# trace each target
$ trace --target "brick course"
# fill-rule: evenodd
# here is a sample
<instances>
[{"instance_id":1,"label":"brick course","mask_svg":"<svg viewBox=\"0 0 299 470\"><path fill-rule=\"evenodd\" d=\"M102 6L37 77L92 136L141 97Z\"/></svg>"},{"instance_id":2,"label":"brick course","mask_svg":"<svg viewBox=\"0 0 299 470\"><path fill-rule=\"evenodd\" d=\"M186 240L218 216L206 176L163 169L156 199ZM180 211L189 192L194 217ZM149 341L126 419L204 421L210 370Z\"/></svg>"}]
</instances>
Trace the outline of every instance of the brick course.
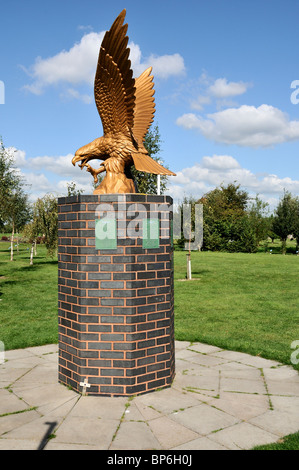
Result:
<instances>
[{"instance_id":1,"label":"brick course","mask_svg":"<svg viewBox=\"0 0 299 470\"><path fill-rule=\"evenodd\" d=\"M137 194L113 195L80 195L58 199L59 247L58 252L59 284L59 381L82 393L81 383L85 378L90 386L85 393L92 395L127 396L143 393L171 385L175 371L174 343L173 280L173 250L171 237L172 199L168 196L157 196ZM117 248L96 249L95 221L109 215L115 214L118 232ZM159 219L159 248L143 248L142 218ZM103 203L108 211L103 214L100 210ZM138 218L138 223L133 231L134 216ZM126 231L130 233L131 237L124 237Z\"/></svg>"}]
</instances>

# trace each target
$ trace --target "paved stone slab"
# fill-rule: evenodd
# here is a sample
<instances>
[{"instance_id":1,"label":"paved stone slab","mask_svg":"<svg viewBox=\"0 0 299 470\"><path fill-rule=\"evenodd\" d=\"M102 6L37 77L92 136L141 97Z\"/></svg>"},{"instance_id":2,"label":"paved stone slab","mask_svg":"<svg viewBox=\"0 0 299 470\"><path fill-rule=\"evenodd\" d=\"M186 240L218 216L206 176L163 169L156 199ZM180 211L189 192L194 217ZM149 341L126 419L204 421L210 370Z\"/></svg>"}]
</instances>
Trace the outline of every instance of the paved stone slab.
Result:
<instances>
[{"instance_id":1,"label":"paved stone slab","mask_svg":"<svg viewBox=\"0 0 299 470\"><path fill-rule=\"evenodd\" d=\"M32 354L40 356L43 356L48 355L54 353L58 353L58 345L54 344L48 344L48 345L32 347L26 348L25 351Z\"/></svg>"},{"instance_id":2,"label":"paved stone slab","mask_svg":"<svg viewBox=\"0 0 299 470\"><path fill-rule=\"evenodd\" d=\"M180 445L187 442L195 439L199 437L197 433L167 417L164 416L150 421L148 423L154 435L157 439L161 445L162 449L169 449L175 446Z\"/></svg>"},{"instance_id":3,"label":"paved stone slab","mask_svg":"<svg viewBox=\"0 0 299 470\"><path fill-rule=\"evenodd\" d=\"M276 435L263 430L258 427L245 422L243 422L228 428L209 435L208 438L224 446L230 450L248 450L258 445L262 445L272 443L277 441L277 437Z\"/></svg>"},{"instance_id":4,"label":"paved stone slab","mask_svg":"<svg viewBox=\"0 0 299 470\"><path fill-rule=\"evenodd\" d=\"M0 417L0 436L5 438L5 433L9 432L35 420L40 418L40 414L34 410L30 410L20 413L12 413L8 415Z\"/></svg>"},{"instance_id":5,"label":"paved stone slab","mask_svg":"<svg viewBox=\"0 0 299 470\"><path fill-rule=\"evenodd\" d=\"M69 415L75 417L106 419L119 420L123 417L122 416L125 411L125 405L128 401L128 398L124 397L102 397L84 396L80 398L77 404L73 409Z\"/></svg>"},{"instance_id":6,"label":"paved stone slab","mask_svg":"<svg viewBox=\"0 0 299 470\"><path fill-rule=\"evenodd\" d=\"M299 429L299 409L293 411L293 413L285 412L281 411L271 410L257 417L253 418L249 421L252 424L256 425L265 430L272 433L276 434L281 437L293 433L297 432Z\"/></svg>"},{"instance_id":7,"label":"paved stone slab","mask_svg":"<svg viewBox=\"0 0 299 470\"><path fill-rule=\"evenodd\" d=\"M182 451L187 450L228 450L227 447L217 443L218 442L213 441L206 437L201 437L194 440L185 443L176 447L172 448L172 450L178 450Z\"/></svg>"},{"instance_id":8,"label":"paved stone slab","mask_svg":"<svg viewBox=\"0 0 299 470\"><path fill-rule=\"evenodd\" d=\"M221 379L220 386L221 391L229 392L234 391L234 392L251 393L266 394L267 392L263 379L261 378L258 380L255 379L249 380L244 379L228 378L225 377Z\"/></svg>"},{"instance_id":9,"label":"paved stone slab","mask_svg":"<svg viewBox=\"0 0 299 470\"><path fill-rule=\"evenodd\" d=\"M75 406L80 399L80 397L76 396L71 396L66 400L64 399L42 405L38 407L38 411L41 415L46 416L51 420L56 417L61 418L65 418L71 411Z\"/></svg>"},{"instance_id":10,"label":"paved stone slab","mask_svg":"<svg viewBox=\"0 0 299 470\"><path fill-rule=\"evenodd\" d=\"M241 421L236 418L220 410L214 408L206 404L202 404L197 406L192 407L185 410L172 415L172 419L176 420L176 421L194 431L202 435L206 435L217 430L225 428L237 423Z\"/></svg>"},{"instance_id":11,"label":"paved stone slab","mask_svg":"<svg viewBox=\"0 0 299 470\"><path fill-rule=\"evenodd\" d=\"M289 413L293 413L294 411L298 412L299 410L299 397L289 396L273 396L273 395L270 397L273 408L278 411L285 411Z\"/></svg>"},{"instance_id":12,"label":"paved stone slab","mask_svg":"<svg viewBox=\"0 0 299 470\"><path fill-rule=\"evenodd\" d=\"M90 445L70 444L64 443L60 443L53 439L54 440L50 440L44 448L43 450L47 450L52 451L50 450L58 451L62 451L64 450L71 451L82 450L80 451L87 450L99 450L95 447L97 446Z\"/></svg>"},{"instance_id":13,"label":"paved stone slab","mask_svg":"<svg viewBox=\"0 0 299 470\"><path fill-rule=\"evenodd\" d=\"M0 450L37 450L40 444L40 441L36 441L27 439L9 439L1 438L0 441Z\"/></svg>"},{"instance_id":14,"label":"paved stone slab","mask_svg":"<svg viewBox=\"0 0 299 470\"><path fill-rule=\"evenodd\" d=\"M198 343L194 343L196 344L191 344L188 348L188 350L190 350L206 354L208 354L222 351L222 349L218 347L209 345L208 344Z\"/></svg>"},{"instance_id":15,"label":"paved stone slab","mask_svg":"<svg viewBox=\"0 0 299 470\"><path fill-rule=\"evenodd\" d=\"M58 406L74 397L79 396L73 391L69 390L61 384L58 383L54 384L45 384L28 387L20 388L15 388L14 393L21 397L30 406L38 406L38 407L52 404L52 409Z\"/></svg>"},{"instance_id":16,"label":"paved stone slab","mask_svg":"<svg viewBox=\"0 0 299 470\"><path fill-rule=\"evenodd\" d=\"M57 384L58 380L57 364L45 362L47 363L39 364L34 367L25 374L19 378L17 380L14 385L19 388L23 385L30 384L51 384L49 383Z\"/></svg>"},{"instance_id":17,"label":"paved stone slab","mask_svg":"<svg viewBox=\"0 0 299 470\"><path fill-rule=\"evenodd\" d=\"M209 402L210 405L215 407L241 420L247 420L254 417L258 416L268 411L270 406L268 397L265 395L261 395L242 393L237 393L221 392L220 397Z\"/></svg>"},{"instance_id":18,"label":"paved stone slab","mask_svg":"<svg viewBox=\"0 0 299 470\"><path fill-rule=\"evenodd\" d=\"M295 396L299 396L299 384L291 381L279 380L281 381L266 380L268 391L271 395L276 395Z\"/></svg>"},{"instance_id":19,"label":"paved stone slab","mask_svg":"<svg viewBox=\"0 0 299 470\"><path fill-rule=\"evenodd\" d=\"M119 424L119 420L107 420L107 419L75 417L69 416L62 423L58 428L55 434L55 444L58 443L88 445L92 445L98 450L107 450L117 429Z\"/></svg>"},{"instance_id":20,"label":"paved stone slab","mask_svg":"<svg viewBox=\"0 0 299 470\"><path fill-rule=\"evenodd\" d=\"M266 367L268 368L277 366L280 364L276 361L274 361L262 358L258 356L252 356L248 354L239 352L231 351L220 351L222 352L217 352L212 355L214 356L246 364L246 365L250 365L254 367L261 368Z\"/></svg>"},{"instance_id":21,"label":"paved stone slab","mask_svg":"<svg viewBox=\"0 0 299 470\"><path fill-rule=\"evenodd\" d=\"M281 366L283 367L271 368L263 368L263 373L265 377L266 380L279 381L285 381L299 383L299 375L298 371L288 366Z\"/></svg>"},{"instance_id":22,"label":"paved stone slab","mask_svg":"<svg viewBox=\"0 0 299 470\"><path fill-rule=\"evenodd\" d=\"M228 362L228 360L224 358L218 357L216 357L212 355L198 353L194 356L191 356L189 360L190 360L191 363L195 363L200 364L207 367L215 366L219 366L220 365Z\"/></svg>"},{"instance_id":23,"label":"paved stone slab","mask_svg":"<svg viewBox=\"0 0 299 470\"><path fill-rule=\"evenodd\" d=\"M22 368L14 367L15 368L10 367L6 367L2 366L1 368L0 366L0 381L3 382L10 384L8 385L12 384L27 373L33 368L31 367L20 367Z\"/></svg>"},{"instance_id":24,"label":"paved stone slab","mask_svg":"<svg viewBox=\"0 0 299 470\"><path fill-rule=\"evenodd\" d=\"M191 342L185 341L175 341L175 350L178 351L182 349L187 349L191 344Z\"/></svg>"},{"instance_id":25,"label":"paved stone slab","mask_svg":"<svg viewBox=\"0 0 299 470\"><path fill-rule=\"evenodd\" d=\"M123 450L127 449L132 450L160 450L161 446L159 442L154 435L151 430L147 423L143 422L122 422L114 440L108 450Z\"/></svg>"},{"instance_id":26,"label":"paved stone slab","mask_svg":"<svg viewBox=\"0 0 299 470\"><path fill-rule=\"evenodd\" d=\"M17 412L23 410L24 410L29 407L28 406L24 401L20 400L17 396L12 393L11 393L7 390L4 389L0 390L0 416L9 413Z\"/></svg>"},{"instance_id":27,"label":"paved stone slab","mask_svg":"<svg viewBox=\"0 0 299 470\"><path fill-rule=\"evenodd\" d=\"M152 394L142 395L135 398L137 403L141 402L142 404L150 406L155 410L165 414L169 414L182 409L198 405L198 400L196 396L189 396L180 391L171 388L156 392Z\"/></svg>"},{"instance_id":28,"label":"paved stone slab","mask_svg":"<svg viewBox=\"0 0 299 470\"><path fill-rule=\"evenodd\" d=\"M40 414L37 418L10 431L5 435L5 439L26 439L42 442L44 438L53 432L57 427L60 423L61 420L56 419L50 420L45 416L40 416Z\"/></svg>"},{"instance_id":29,"label":"paved stone slab","mask_svg":"<svg viewBox=\"0 0 299 470\"><path fill-rule=\"evenodd\" d=\"M6 362L0 365L0 449L38 449L42 445L47 450L163 450L167 449L188 450L199 450L250 449L254 446L277 441L281 436L297 431L299 427L299 374L292 367L242 353L222 350L202 343L176 342L176 377L171 387L158 391L134 397L102 397L82 396L57 382L57 344L6 352ZM44 437L53 433L53 438L47 441Z\"/></svg>"},{"instance_id":30,"label":"paved stone slab","mask_svg":"<svg viewBox=\"0 0 299 470\"><path fill-rule=\"evenodd\" d=\"M134 400L134 404L133 402L130 407L130 410L133 405L136 406L136 407L141 414L143 418L143 420L147 421L161 416L161 412L158 411L153 408L152 405L149 404L149 405L144 404L142 401Z\"/></svg>"}]
</instances>

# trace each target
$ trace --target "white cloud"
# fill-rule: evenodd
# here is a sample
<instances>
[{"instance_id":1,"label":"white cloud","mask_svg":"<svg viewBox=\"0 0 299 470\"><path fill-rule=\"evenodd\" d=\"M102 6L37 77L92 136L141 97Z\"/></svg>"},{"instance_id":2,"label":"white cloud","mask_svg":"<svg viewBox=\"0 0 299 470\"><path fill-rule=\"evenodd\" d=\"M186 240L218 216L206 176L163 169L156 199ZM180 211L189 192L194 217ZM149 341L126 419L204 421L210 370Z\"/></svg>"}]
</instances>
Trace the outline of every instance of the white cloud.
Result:
<instances>
[{"instance_id":1,"label":"white cloud","mask_svg":"<svg viewBox=\"0 0 299 470\"><path fill-rule=\"evenodd\" d=\"M184 61L183 57L179 54L175 53L176 54L159 56L153 55L150 56L145 63L146 67L153 66L153 74L157 77L163 79L167 79L171 76L176 76L185 74L185 68Z\"/></svg>"},{"instance_id":2,"label":"white cloud","mask_svg":"<svg viewBox=\"0 0 299 470\"><path fill-rule=\"evenodd\" d=\"M195 110L202 111L205 105L212 104L216 104L217 109L230 106L238 106L231 98L244 94L252 84L241 81L237 82L229 81L225 78L214 79L205 72L196 80L189 80L186 85L184 92L193 95L190 101L190 107Z\"/></svg>"},{"instance_id":3,"label":"white cloud","mask_svg":"<svg viewBox=\"0 0 299 470\"><path fill-rule=\"evenodd\" d=\"M277 203L279 198L283 193L284 189L289 190L293 195L299 194L299 181L286 177L282 178L277 175L267 173L260 175L254 173L248 169L242 168L236 159L228 155L214 155L212 156L204 156L201 161L191 167L187 167L178 172L176 177L169 177L170 186L168 191L175 200L182 200L185 195L190 195L199 198L207 192L222 184L226 185L235 181L239 184L253 196L257 194L265 201L271 203L272 209Z\"/></svg>"},{"instance_id":4,"label":"white cloud","mask_svg":"<svg viewBox=\"0 0 299 470\"><path fill-rule=\"evenodd\" d=\"M206 168L213 170L222 170L235 169L239 169L240 167L239 163L232 156L224 155L216 155L212 156L204 156L202 159L201 163L201 167Z\"/></svg>"},{"instance_id":5,"label":"white cloud","mask_svg":"<svg viewBox=\"0 0 299 470\"><path fill-rule=\"evenodd\" d=\"M40 57L36 59L35 64L31 67L30 74L34 80L33 85L27 85L26 88L33 93L37 94L42 92L45 87L50 85L54 85L61 82L65 82L74 85L85 83L92 84L94 77L95 70L99 49L99 45L103 39L104 33L96 33L92 32L84 35L79 43L77 43L67 51L63 50L54 56L44 59Z\"/></svg>"},{"instance_id":6,"label":"white cloud","mask_svg":"<svg viewBox=\"0 0 299 470\"><path fill-rule=\"evenodd\" d=\"M85 169L81 170L78 166L74 167L71 162L74 154L69 154L62 156L41 156L26 158L26 152L22 150L18 150L13 147L8 149L14 157L16 167L24 181L26 191L28 192L31 200L35 200L39 197L43 197L46 193L52 193L58 196L67 195L67 183L75 182L77 189L81 189L87 194L93 194L93 189L92 184L93 180L92 177ZM96 162L95 167L99 166Z\"/></svg>"},{"instance_id":7,"label":"white cloud","mask_svg":"<svg viewBox=\"0 0 299 470\"><path fill-rule=\"evenodd\" d=\"M208 114L206 119L193 113L185 114L177 119L177 125L185 128L198 130L202 135L211 140L221 143L252 147L266 147L281 143L299 139L299 120L290 121L286 113L270 105L264 104L258 107L243 105L238 108L231 108L211 114Z\"/></svg>"},{"instance_id":8,"label":"white cloud","mask_svg":"<svg viewBox=\"0 0 299 470\"><path fill-rule=\"evenodd\" d=\"M83 102L83 103L88 104L92 103L94 98L90 95L84 94L79 93L79 91L73 88L68 88L66 91L60 94L61 97L67 99L76 99Z\"/></svg>"},{"instance_id":9,"label":"white cloud","mask_svg":"<svg viewBox=\"0 0 299 470\"><path fill-rule=\"evenodd\" d=\"M259 194L262 199L270 203L273 208L285 189L295 195L299 195L299 181L288 177L280 177L274 174L256 174L246 168L242 168L238 161L232 155L214 155L203 157L200 162L178 171L176 177L169 177L169 192L175 201L183 199L184 195L191 195L198 198L208 191L222 184L228 184L235 181L251 194ZM92 177L85 169L81 170L71 164L72 154L60 156L41 156L26 158L26 152L12 147L8 150L14 154L16 165L25 181L29 185L28 192L33 200L47 193L52 193L57 195L67 195L67 183L75 182L77 189L81 189L87 194L93 194ZM94 167L98 166L96 161Z\"/></svg>"},{"instance_id":10,"label":"white cloud","mask_svg":"<svg viewBox=\"0 0 299 470\"><path fill-rule=\"evenodd\" d=\"M39 56L27 72L32 77L33 82L23 88L35 94L41 94L46 87L63 83L71 84L73 86L78 86L84 84L93 85L100 46L105 32L96 33L92 32L84 35L79 43L77 43L68 50L64 50L51 57L43 59ZM135 76L141 74L147 67L152 66L156 77L166 79L173 75L181 75L185 70L184 61L180 54L165 55L161 56L151 55L149 58L142 61L142 54L139 46L132 42L129 44L130 50L130 58ZM73 93L76 99L80 96Z\"/></svg>"},{"instance_id":11,"label":"white cloud","mask_svg":"<svg viewBox=\"0 0 299 470\"><path fill-rule=\"evenodd\" d=\"M246 92L250 84L242 82L228 82L226 78L220 78L215 80L213 84L208 87L208 93L212 95L217 98L225 98L240 95Z\"/></svg>"},{"instance_id":12,"label":"white cloud","mask_svg":"<svg viewBox=\"0 0 299 470\"><path fill-rule=\"evenodd\" d=\"M199 95L198 95L196 99L192 100L190 104L192 110L193 109L201 111L204 107L204 105L208 104L211 102L211 98L209 96Z\"/></svg>"},{"instance_id":13,"label":"white cloud","mask_svg":"<svg viewBox=\"0 0 299 470\"><path fill-rule=\"evenodd\" d=\"M170 55L165 55L159 56L152 54L146 59L143 60L141 50L139 46L133 42L129 43L130 53L130 58L135 78L137 77L146 69L151 66L153 69L153 73L155 77L162 79L167 79L171 76L176 76L183 75L185 72L184 58L181 55L177 53Z\"/></svg>"}]
</instances>

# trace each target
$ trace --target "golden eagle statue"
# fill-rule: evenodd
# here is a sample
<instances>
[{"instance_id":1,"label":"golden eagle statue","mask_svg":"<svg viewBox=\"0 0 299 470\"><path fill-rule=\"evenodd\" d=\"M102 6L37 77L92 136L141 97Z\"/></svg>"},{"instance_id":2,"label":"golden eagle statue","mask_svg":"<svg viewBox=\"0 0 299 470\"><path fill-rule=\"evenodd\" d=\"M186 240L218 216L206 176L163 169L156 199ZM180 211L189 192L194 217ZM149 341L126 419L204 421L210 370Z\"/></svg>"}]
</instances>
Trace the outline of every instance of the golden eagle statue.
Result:
<instances>
[{"instance_id":1,"label":"golden eagle statue","mask_svg":"<svg viewBox=\"0 0 299 470\"><path fill-rule=\"evenodd\" d=\"M106 175L100 185L94 190L94 194L111 193L135 193L135 187L130 168L134 163L136 169L143 172L164 175L176 175L162 166L150 157L143 144L145 136L153 120L155 109L152 69L151 67L144 71L139 78L134 79L129 58L128 38L126 35L128 24L123 24L127 10L123 10L115 20L110 30L105 33L100 49L94 85L95 102L102 121L104 135L77 150L72 161L73 165L80 161L81 170L85 166L97 182L99 173L106 171ZM89 161L95 159L104 160L98 169L94 169L89 165Z\"/></svg>"}]
</instances>

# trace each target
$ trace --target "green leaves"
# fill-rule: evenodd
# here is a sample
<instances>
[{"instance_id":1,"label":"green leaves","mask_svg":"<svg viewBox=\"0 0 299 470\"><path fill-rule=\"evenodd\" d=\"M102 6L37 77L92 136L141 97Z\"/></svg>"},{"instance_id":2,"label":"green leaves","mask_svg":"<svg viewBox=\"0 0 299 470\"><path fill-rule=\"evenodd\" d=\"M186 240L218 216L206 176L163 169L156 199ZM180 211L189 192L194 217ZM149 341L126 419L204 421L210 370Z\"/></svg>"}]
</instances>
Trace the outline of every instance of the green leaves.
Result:
<instances>
[{"instance_id":1,"label":"green leaves","mask_svg":"<svg viewBox=\"0 0 299 470\"><path fill-rule=\"evenodd\" d=\"M131 170L133 177L137 184L139 193L148 194L157 194L157 175L138 171L132 165ZM150 157L157 161L158 163L163 164L162 159L156 156L161 150L161 142L162 142L158 127L157 125L154 127L151 126L145 137L144 145ZM167 177L162 175L160 177L160 194L163 194L167 188Z\"/></svg>"}]
</instances>

